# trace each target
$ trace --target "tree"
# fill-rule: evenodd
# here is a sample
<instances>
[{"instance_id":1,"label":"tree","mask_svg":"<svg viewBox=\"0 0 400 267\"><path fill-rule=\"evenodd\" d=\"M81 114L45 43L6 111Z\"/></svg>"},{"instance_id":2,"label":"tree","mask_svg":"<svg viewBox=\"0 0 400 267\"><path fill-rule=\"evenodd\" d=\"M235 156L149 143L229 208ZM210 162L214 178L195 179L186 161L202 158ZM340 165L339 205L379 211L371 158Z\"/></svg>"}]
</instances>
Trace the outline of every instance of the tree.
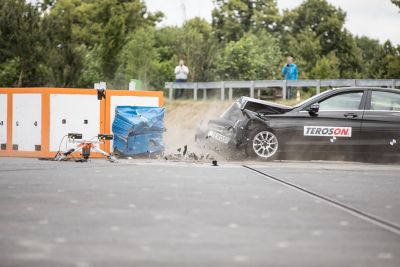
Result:
<instances>
[{"instance_id":1,"label":"tree","mask_svg":"<svg viewBox=\"0 0 400 267\"><path fill-rule=\"evenodd\" d=\"M239 41L228 43L219 59L217 65L217 72L220 80L249 80L272 79L277 79L280 71L280 63L282 60L282 55L276 39L266 32L262 32L256 35L249 33L245 34Z\"/></svg>"},{"instance_id":2,"label":"tree","mask_svg":"<svg viewBox=\"0 0 400 267\"><path fill-rule=\"evenodd\" d=\"M117 75L117 83L121 83L122 80L126 85L131 78L136 78L142 81L146 87L149 83L158 58L157 50L155 48L155 29L151 27L144 28L141 28L130 35L129 40L123 48L119 59L120 65Z\"/></svg>"},{"instance_id":3,"label":"tree","mask_svg":"<svg viewBox=\"0 0 400 267\"><path fill-rule=\"evenodd\" d=\"M49 22L48 32L50 49L54 52L49 59L51 67L50 70L55 78L55 83L65 86L77 86L81 81L83 85L93 84L96 80L89 81L87 77L82 77L84 68L86 73L91 73L90 77L94 78L100 76L102 80L113 80L119 64L118 60L121 50L128 41L131 33L143 27L152 26L162 17L162 13L149 13L146 8L145 4L140 0L58 0L54 2L50 1L46 2L46 7L50 7L46 18ZM83 62L88 52L90 54L91 63ZM101 69L101 76L96 72ZM93 59L94 54L99 59ZM99 66L93 66L94 62ZM54 66L59 62L58 66ZM61 50L59 46L61 43Z\"/></svg>"},{"instance_id":4,"label":"tree","mask_svg":"<svg viewBox=\"0 0 400 267\"><path fill-rule=\"evenodd\" d=\"M212 29L208 22L203 19L195 18L194 19L187 21L182 28L181 34L178 38L177 50L176 51L178 58L185 58L190 69L190 79L194 81L207 81L213 79L213 71L214 63L218 50L217 42L212 32Z\"/></svg>"},{"instance_id":5,"label":"tree","mask_svg":"<svg viewBox=\"0 0 400 267\"><path fill-rule=\"evenodd\" d=\"M42 51L41 44L42 39L41 28L41 21L38 7L30 3L27 3L23 0L4 0L0 2L0 53L0 72L4 80L0 80L5 86L22 86L37 85L37 77L39 69L37 67L42 59L41 55Z\"/></svg>"},{"instance_id":6,"label":"tree","mask_svg":"<svg viewBox=\"0 0 400 267\"><path fill-rule=\"evenodd\" d=\"M396 79L400 77L400 46L394 47L390 41L386 41L379 49L375 55L372 61L371 66L371 72L374 76L374 78L379 78Z\"/></svg>"},{"instance_id":7,"label":"tree","mask_svg":"<svg viewBox=\"0 0 400 267\"><path fill-rule=\"evenodd\" d=\"M333 52L317 60L315 67L311 70L311 74L310 75L312 79L339 79L340 77L340 69L339 71L340 64L339 60L336 56Z\"/></svg>"},{"instance_id":8,"label":"tree","mask_svg":"<svg viewBox=\"0 0 400 267\"><path fill-rule=\"evenodd\" d=\"M295 35L289 35L287 39L287 44L285 44L284 48L286 51L287 55L291 55L295 60L299 68L300 73L302 78L306 78L308 73L312 70L320 56L322 52L322 48L318 38L314 32L308 30L304 30Z\"/></svg>"},{"instance_id":9,"label":"tree","mask_svg":"<svg viewBox=\"0 0 400 267\"><path fill-rule=\"evenodd\" d=\"M331 5L326 0L306 0L298 7L290 11L286 11L284 15L283 22L285 30L282 35L281 43L283 47L292 36L297 40L305 32L312 32L320 44L321 50L320 55L325 56L334 51L340 62L340 73L342 78L351 78L362 71L362 64L361 51L357 46L353 37L344 27L346 13L342 10ZM291 53L291 50L296 50L296 43L292 41L292 46L286 47L286 53Z\"/></svg>"},{"instance_id":10,"label":"tree","mask_svg":"<svg viewBox=\"0 0 400 267\"><path fill-rule=\"evenodd\" d=\"M280 17L278 8L275 0L214 0L216 7L212 12L212 25L219 40L227 42L239 40L246 32L256 32L261 30L265 30L272 33L278 30L280 22Z\"/></svg>"},{"instance_id":11,"label":"tree","mask_svg":"<svg viewBox=\"0 0 400 267\"><path fill-rule=\"evenodd\" d=\"M362 53L363 68L362 69L362 77L365 78L381 78L378 73L375 73L373 69L372 70L375 57L380 53L381 46L378 40L367 38L369 37L363 36L361 37L356 37L355 39L357 46L361 49Z\"/></svg>"},{"instance_id":12,"label":"tree","mask_svg":"<svg viewBox=\"0 0 400 267\"><path fill-rule=\"evenodd\" d=\"M392 3L400 8L400 0L391 0Z\"/></svg>"}]
</instances>

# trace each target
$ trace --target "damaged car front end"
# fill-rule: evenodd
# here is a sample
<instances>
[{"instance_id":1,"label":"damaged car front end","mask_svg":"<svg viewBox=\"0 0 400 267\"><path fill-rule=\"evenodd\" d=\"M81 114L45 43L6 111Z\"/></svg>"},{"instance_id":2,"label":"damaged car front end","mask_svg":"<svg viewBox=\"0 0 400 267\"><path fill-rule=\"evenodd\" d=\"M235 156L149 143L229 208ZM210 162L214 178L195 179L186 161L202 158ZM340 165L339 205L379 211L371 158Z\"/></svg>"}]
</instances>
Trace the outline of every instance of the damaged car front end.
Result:
<instances>
[{"instance_id":1,"label":"damaged car front end","mask_svg":"<svg viewBox=\"0 0 400 267\"><path fill-rule=\"evenodd\" d=\"M268 125L267 115L282 114L294 109L292 107L281 105L274 103L255 99L247 97L242 97L235 101L218 119L211 119L205 127L199 127L195 137L196 141L201 147L212 150L229 158L242 158L246 156L250 156L249 145L251 132L255 125Z\"/></svg>"}]
</instances>

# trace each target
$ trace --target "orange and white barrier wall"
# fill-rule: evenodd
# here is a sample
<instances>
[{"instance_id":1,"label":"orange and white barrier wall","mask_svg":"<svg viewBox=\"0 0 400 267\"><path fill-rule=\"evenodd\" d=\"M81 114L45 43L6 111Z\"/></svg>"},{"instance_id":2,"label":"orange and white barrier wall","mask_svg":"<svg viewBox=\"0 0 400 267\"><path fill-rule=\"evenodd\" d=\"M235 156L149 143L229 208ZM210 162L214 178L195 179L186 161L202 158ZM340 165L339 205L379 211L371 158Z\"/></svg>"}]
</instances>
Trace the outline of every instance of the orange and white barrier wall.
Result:
<instances>
[{"instance_id":1,"label":"orange and white barrier wall","mask_svg":"<svg viewBox=\"0 0 400 267\"><path fill-rule=\"evenodd\" d=\"M89 140L101 133L107 134L112 132L112 125L115 115L115 107L124 105L158 107L163 105L163 92L155 91L140 91L106 90L104 99L98 100L96 90L92 89L31 88L0 88L0 156L33 157L52 157L59 149L62 138L69 133L82 133L85 140ZM64 140L60 149L63 151L75 145ZM113 149L111 142L107 141L101 148L109 152Z\"/></svg>"}]
</instances>

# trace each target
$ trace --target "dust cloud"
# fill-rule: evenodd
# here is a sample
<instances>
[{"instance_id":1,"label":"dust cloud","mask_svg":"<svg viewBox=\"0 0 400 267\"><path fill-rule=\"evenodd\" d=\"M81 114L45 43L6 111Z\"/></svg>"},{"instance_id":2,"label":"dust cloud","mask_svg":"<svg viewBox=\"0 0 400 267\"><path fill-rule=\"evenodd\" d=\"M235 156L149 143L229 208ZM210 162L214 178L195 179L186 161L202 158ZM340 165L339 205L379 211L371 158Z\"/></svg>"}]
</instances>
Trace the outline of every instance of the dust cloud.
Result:
<instances>
[{"instance_id":1,"label":"dust cloud","mask_svg":"<svg viewBox=\"0 0 400 267\"><path fill-rule=\"evenodd\" d=\"M165 105L166 112L165 119L166 132L164 134L165 154L176 153L179 148L183 149L185 145L187 145L188 151L196 153L207 153L210 151L205 151L196 145L195 140L195 136L197 129L203 122L204 126L210 119L217 118L233 103L229 101L202 101L180 100L173 101L168 101Z\"/></svg>"}]
</instances>

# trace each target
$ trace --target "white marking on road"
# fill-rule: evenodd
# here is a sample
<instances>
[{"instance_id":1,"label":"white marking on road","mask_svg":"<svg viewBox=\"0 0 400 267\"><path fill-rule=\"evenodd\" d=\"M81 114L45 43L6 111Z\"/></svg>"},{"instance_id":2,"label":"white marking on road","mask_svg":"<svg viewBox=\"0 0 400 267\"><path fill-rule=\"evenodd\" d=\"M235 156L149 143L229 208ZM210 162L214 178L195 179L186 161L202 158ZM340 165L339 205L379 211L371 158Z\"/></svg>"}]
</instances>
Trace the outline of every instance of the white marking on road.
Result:
<instances>
[{"instance_id":1,"label":"white marking on road","mask_svg":"<svg viewBox=\"0 0 400 267\"><path fill-rule=\"evenodd\" d=\"M228 226L229 228L234 229L238 228L239 227L238 224L234 223L230 223Z\"/></svg>"},{"instance_id":2,"label":"white marking on road","mask_svg":"<svg viewBox=\"0 0 400 267\"><path fill-rule=\"evenodd\" d=\"M261 198L257 195L253 195L252 198L254 199L258 199Z\"/></svg>"},{"instance_id":3,"label":"white marking on road","mask_svg":"<svg viewBox=\"0 0 400 267\"><path fill-rule=\"evenodd\" d=\"M149 246L145 245L143 246L141 246L141 250L144 252L149 252L153 249Z\"/></svg>"},{"instance_id":4,"label":"white marking on road","mask_svg":"<svg viewBox=\"0 0 400 267\"><path fill-rule=\"evenodd\" d=\"M239 255L235 256L233 260L236 262L246 262L248 261L248 257L243 255Z\"/></svg>"},{"instance_id":5,"label":"white marking on road","mask_svg":"<svg viewBox=\"0 0 400 267\"><path fill-rule=\"evenodd\" d=\"M323 233L319 230L314 230L311 232L312 236L319 236Z\"/></svg>"},{"instance_id":6,"label":"white marking on road","mask_svg":"<svg viewBox=\"0 0 400 267\"><path fill-rule=\"evenodd\" d=\"M88 262L82 261L80 261L76 263L76 267L90 267L90 264Z\"/></svg>"},{"instance_id":7,"label":"white marking on road","mask_svg":"<svg viewBox=\"0 0 400 267\"><path fill-rule=\"evenodd\" d=\"M33 211L35 209L32 207L27 207L26 210L29 211Z\"/></svg>"},{"instance_id":8,"label":"white marking on road","mask_svg":"<svg viewBox=\"0 0 400 267\"><path fill-rule=\"evenodd\" d=\"M132 209L136 208L136 205L134 204L129 204L128 207Z\"/></svg>"},{"instance_id":9,"label":"white marking on road","mask_svg":"<svg viewBox=\"0 0 400 267\"><path fill-rule=\"evenodd\" d=\"M172 197L166 196L167 197L163 197L163 200L170 201L168 200L172 200Z\"/></svg>"},{"instance_id":10,"label":"white marking on road","mask_svg":"<svg viewBox=\"0 0 400 267\"><path fill-rule=\"evenodd\" d=\"M193 232L191 233L189 233L189 237L193 238L197 238L201 235L199 233Z\"/></svg>"},{"instance_id":11,"label":"white marking on road","mask_svg":"<svg viewBox=\"0 0 400 267\"><path fill-rule=\"evenodd\" d=\"M387 209L391 209L392 207L392 205L386 205L385 208Z\"/></svg>"},{"instance_id":12,"label":"white marking on road","mask_svg":"<svg viewBox=\"0 0 400 267\"><path fill-rule=\"evenodd\" d=\"M390 253L386 252L382 252L378 254L378 258L380 259L384 259L386 260L394 258L392 257L394 256Z\"/></svg>"},{"instance_id":13,"label":"white marking on road","mask_svg":"<svg viewBox=\"0 0 400 267\"><path fill-rule=\"evenodd\" d=\"M349 222L345 221L341 221L339 222L340 226L348 226L349 224Z\"/></svg>"},{"instance_id":14,"label":"white marking on road","mask_svg":"<svg viewBox=\"0 0 400 267\"><path fill-rule=\"evenodd\" d=\"M163 220L164 218L164 216L162 215L155 215L154 218L156 220Z\"/></svg>"},{"instance_id":15,"label":"white marking on road","mask_svg":"<svg viewBox=\"0 0 400 267\"><path fill-rule=\"evenodd\" d=\"M72 204L76 204L80 202L77 200L70 200L71 205Z\"/></svg>"},{"instance_id":16,"label":"white marking on road","mask_svg":"<svg viewBox=\"0 0 400 267\"><path fill-rule=\"evenodd\" d=\"M226 201L222 204L227 205L231 205L231 202L227 201Z\"/></svg>"},{"instance_id":17,"label":"white marking on road","mask_svg":"<svg viewBox=\"0 0 400 267\"><path fill-rule=\"evenodd\" d=\"M290 209L288 210L293 211L298 211L298 208L296 207L290 207Z\"/></svg>"},{"instance_id":18,"label":"white marking on road","mask_svg":"<svg viewBox=\"0 0 400 267\"><path fill-rule=\"evenodd\" d=\"M62 244L67 242L66 238L62 237L58 237L53 240L57 243Z\"/></svg>"},{"instance_id":19,"label":"white marking on road","mask_svg":"<svg viewBox=\"0 0 400 267\"><path fill-rule=\"evenodd\" d=\"M38 221L38 224L45 225L49 224L48 223L48 221L46 220L42 220Z\"/></svg>"},{"instance_id":20,"label":"white marking on road","mask_svg":"<svg viewBox=\"0 0 400 267\"><path fill-rule=\"evenodd\" d=\"M110 193L106 196L110 197L114 197L115 195L112 193Z\"/></svg>"},{"instance_id":21,"label":"white marking on road","mask_svg":"<svg viewBox=\"0 0 400 267\"><path fill-rule=\"evenodd\" d=\"M285 248L289 247L289 242L283 241L279 242L276 244L277 249L278 248Z\"/></svg>"},{"instance_id":22,"label":"white marking on road","mask_svg":"<svg viewBox=\"0 0 400 267\"><path fill-rule=\"evenodd\" d=\"M110 230L116 232L116 231L120 231L120 228L117 226L114 226L110 227Z\"/></svg>"}]
</instances>

